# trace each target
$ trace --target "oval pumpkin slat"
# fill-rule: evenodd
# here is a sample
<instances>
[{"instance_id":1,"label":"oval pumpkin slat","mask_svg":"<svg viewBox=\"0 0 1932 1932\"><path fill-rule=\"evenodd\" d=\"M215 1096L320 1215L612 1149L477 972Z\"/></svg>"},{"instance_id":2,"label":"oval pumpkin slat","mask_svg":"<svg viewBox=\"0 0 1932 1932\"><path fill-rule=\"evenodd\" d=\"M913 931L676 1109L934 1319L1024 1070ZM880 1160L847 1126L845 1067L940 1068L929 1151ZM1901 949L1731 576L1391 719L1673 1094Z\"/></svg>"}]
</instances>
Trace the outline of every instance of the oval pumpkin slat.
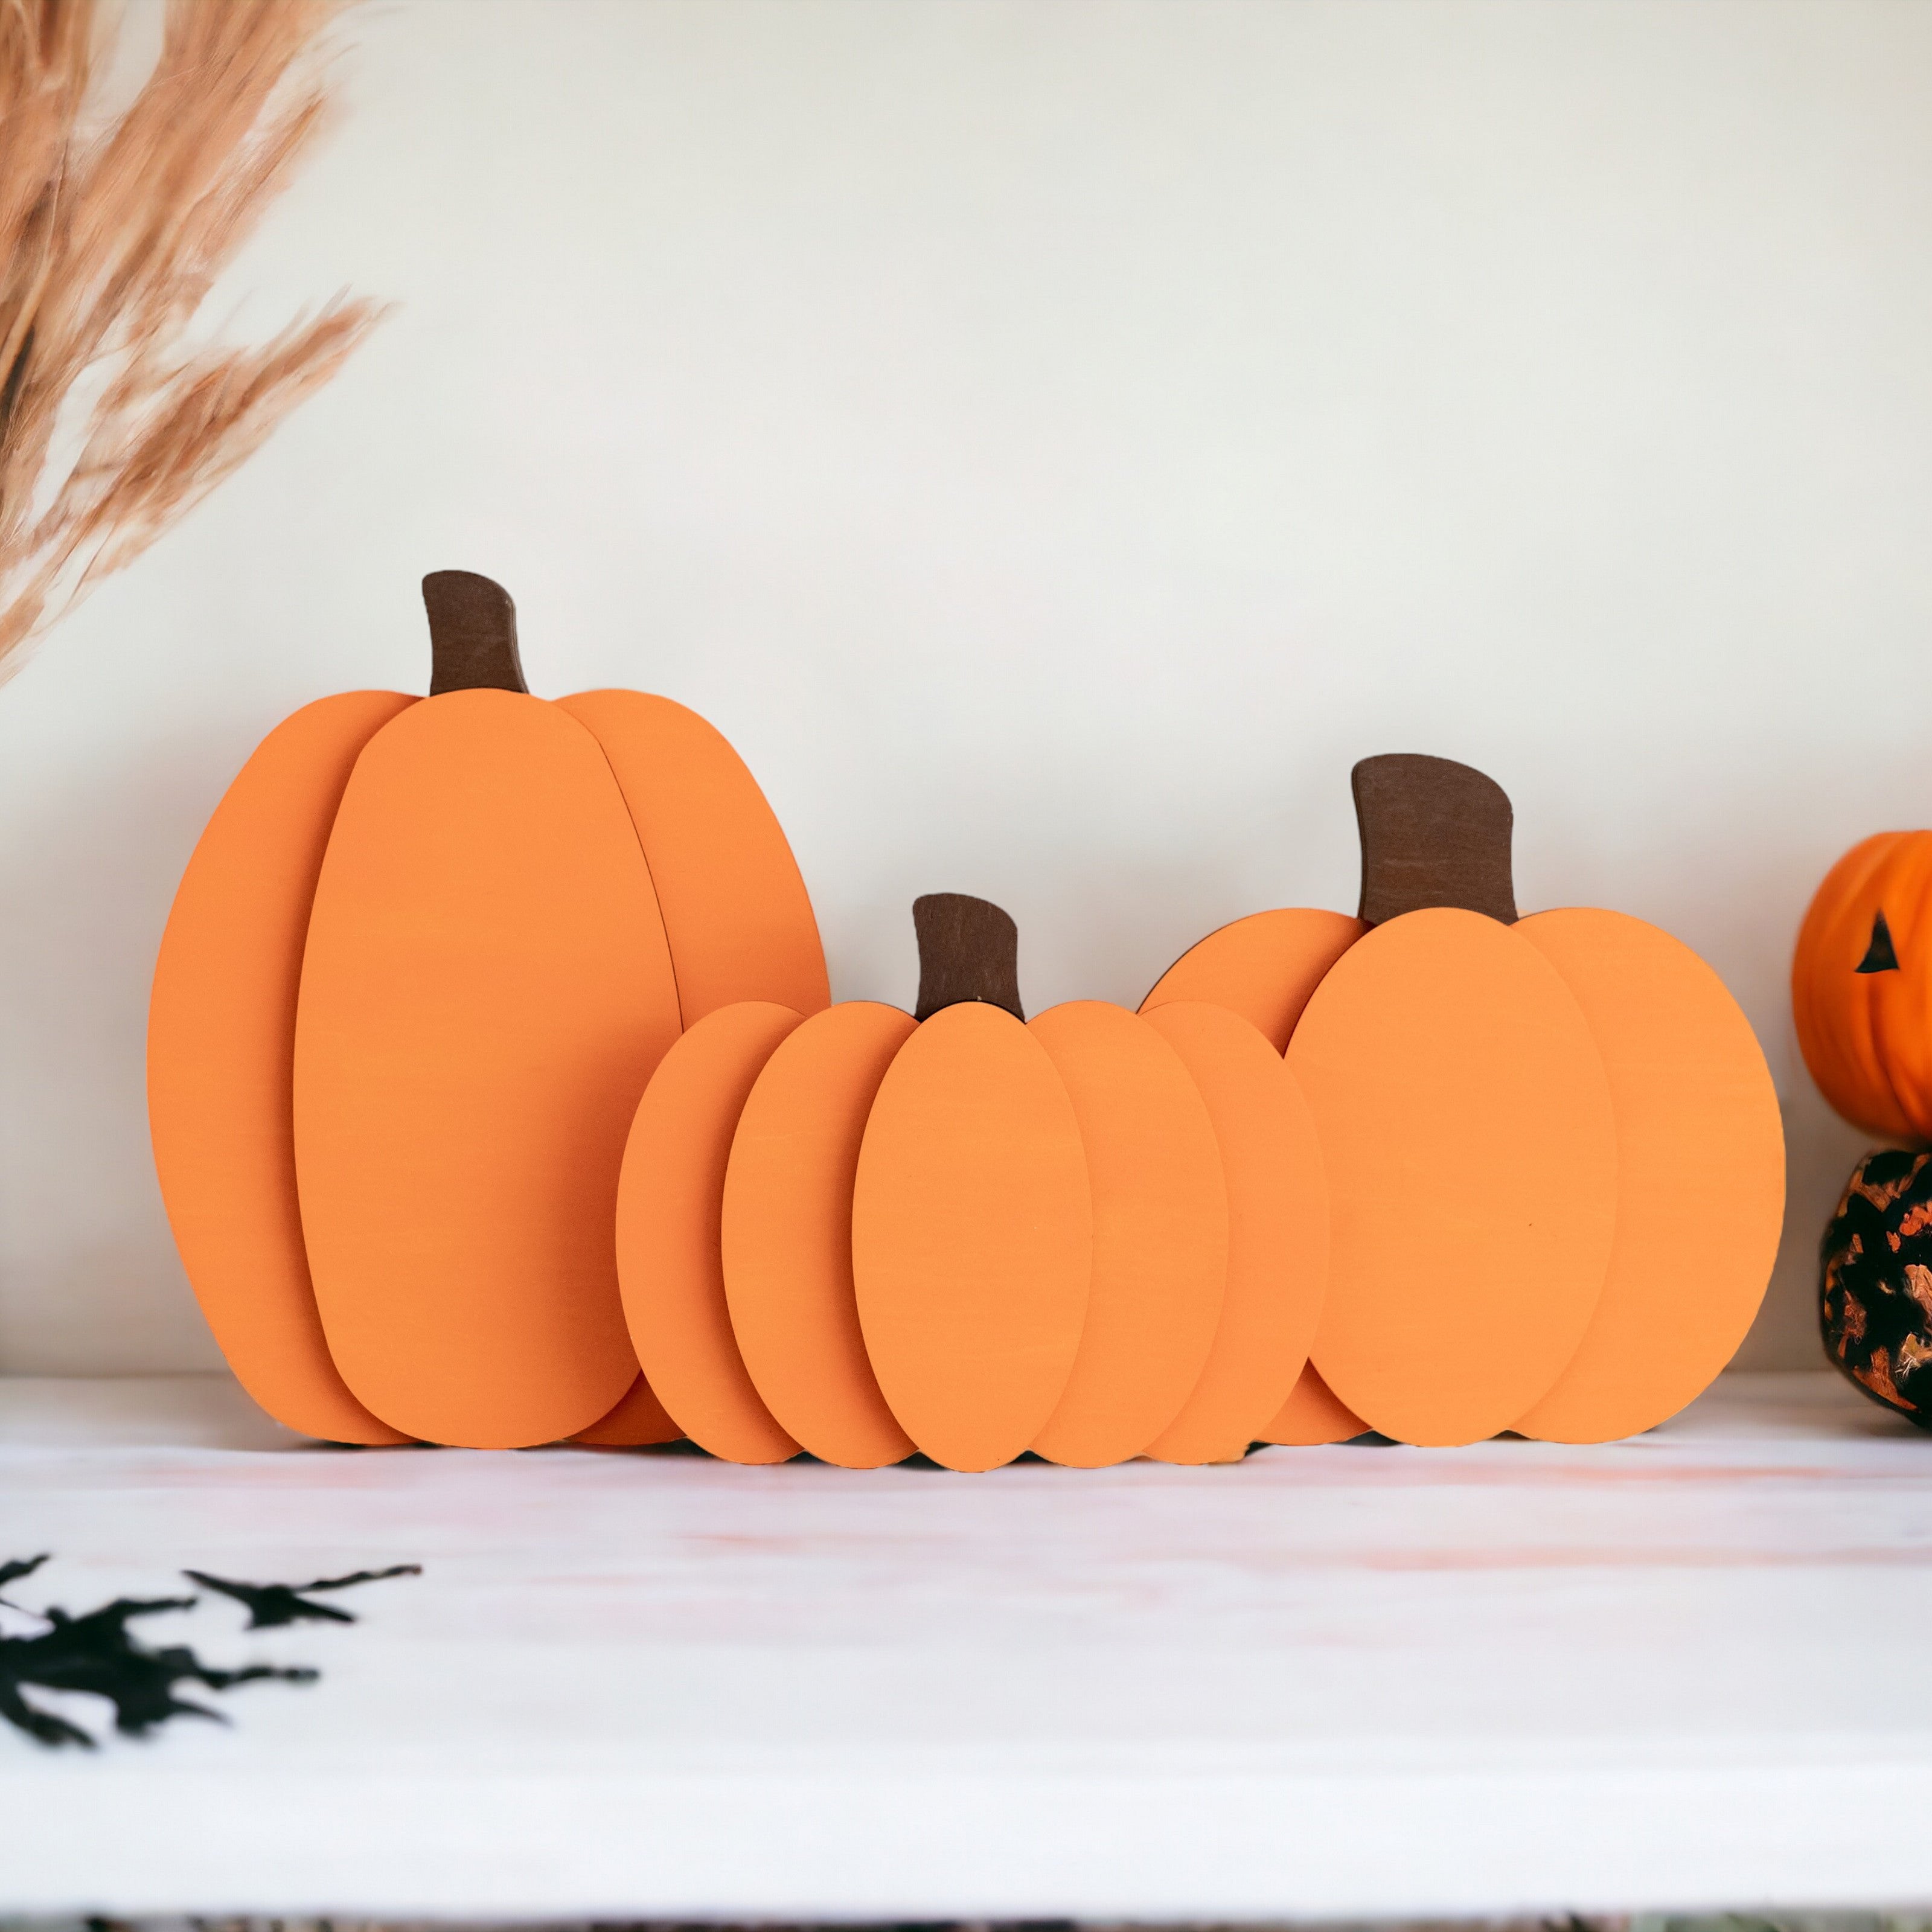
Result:
<instances>
[{"instance_id":1,"label":"oval pumpkin slat","mask_svg":"<svg viewBox=\"0 0 1932 1932\"><path fill-rule=\"evenodd\" d=\"M1406 914L1367 933L1333 968L1307 1004L1287 1052L1314 1112L1330 1187L1334 1236L1330 1293L1312 1354L1324 1382L1343 1403L1382 1433L1419 1444L1467 1443L1510 1427L1551 1388L1582 1342L1605 1280L1616 1224L1618 1150L1607 1077L1582 1010L1550 960L1510 927L1474 911L1437 906Z\"/></svg>"},{"instance_id":2,"label":"oval pumpkin slat","mask_svg":"<svg viewBox=\"0 0 1932 1932\"><path fill-rule=\"evenodd\" d=\"M747 1372L732 1329L722 1262L722 1213L732 1142L753 1085L776 1049L801 1023L796 1011L770 1002L745 1002L718 1010L686 1033L664 1059L638 1106L625 1154L616 1210L616 1248L625 1313L638 1358L658 1398L686 1435L714 1455L742 1463L767 1464L789 1460L800 1448L767 1409Z\"/></svg>"},{"instance_id":3,"label":"oval pumpkin slat","mask_svg":"<svg viewBox=\"0 0 1932 1932\"><path fill-rule=\"evenodd\" d=\"M683 1433L658 1399L646 1378L640 1374L614 1408L602 1418L568 1438L574 1443L594 1447L640 1447L680 1440Z\"/></svg>"},{"instance_id":4,"label":"oval pumpkin slat","mask_svg":"<svg viewBox=\"0 0 1932 1932\"><path fill-rule=\"evenodd\" d=\"M679 1028L670 958L635 831L597 741L557 706L502 690L465 689L432 698L402 713L369 741L346 787L316 888L296 1022L293 1112L302 1218L325 1334L344 1380L372 1412L412 1436L475 1447L524 1445L566 1437L608 1414L638 1373L622 1317L610 1231L625 1136L638 1095Z\"/></svg>"},{"instance_id":5,"label":"oval pumpkin slat","mask_svg":"<svg viewBox=\"0 0 1932 1932\"><path fill-rule=\"evenodd\" d=\"M1204 1100L1220 1149L1226 1191L1229 1230L1226 1293L1211 1353L1174 1420L1147 1447L1155 1460L1191 1464L1239 1460L1280 1408L1304 1365L1327 1294L1329 1267L1328 1204L1324 1163L1308 1104L1280 1056L1256 1028L1234 1012L1203 1002L1176 1002L1156 1008L1147 1018L1178 1054Z\"/></svg>"},{"instance_id":6,"label":"oval pumpkin slat","mask_svg":"<svg viewBox=\"0 0 1932 1932\"><path fill-rule=\"evenodd\" d=\"M1528 1437L1572 1442L1601 1442L1642 1432L1676 1413L1709 1384L1737 1350L1762 1302L1782 1230L1785 1172L1781 1115L1768 1070L1751 1028L1717 974L1688 947L1646 922L1610 910L1575 908L1528 916L1514 928L1556 967L1582 1009L1606 1071L1618 1144L1616 1235L1604 1286L1579 1349L1554 1385L1514 1426Z\"/></svg>"},{"instance_id":7,"label":"oval pumpkin slat","mask_svg":"<svg viewBox=\"0 0 1932 1932\"><path fill-rule=\"evenodd\" d=\"M783 1430L820 1460L846 1467L871 1468L902 1461L914 1447L886 1403L866 1354L854 1287L851 1228L854 1191L866 1124L881 1080L916 1024L908 1013L881 1003L855 1000L810 1016L776 1048L758 1076L737 1125L723 1190L722 1255L730 1324L746 1367L759 1395Z\"/></svg>"},{"instance_id":8,"label":"oval pumpkin slat","mask_svg":"<svg viewBox=\"0 0 1932 1932\"><path fill-rule=\"evenodd\" d=\"M1045 1049L1019 1020L997 1006L976 1001L946 1006L924 1022L897 1055L880 1088L864 1136L854 1195L853 1248L856 1292L867 1353L893 1414L917 1447L934 1461L962 1471L992 1468L1023 1453L1054 1412L1078 1351L1093 1260L1093 1217L1084 1156L1074 1107Z\"/></svg>"},{"instance_id":9,"label":"oval pumpkin slat","mask_svg":"<svg viewBox=\"0 0 1932 1932\"><path fill-rule=\"evenodd\" d=\"M1368 928L1360 920L1328 910L1296 908L1265 911L1232 922L1202 939L1169 968L1142 1003L1142 1012L1178 1001L1207 1001L1240 1013L1282 1052L1310 995L1332 965Z\"/></svg>"},{"instance_id":10,"label":"oval pumpkin slat","mask_svg":"<svg viewBox=\"0 0 1932 1932\"><path fill-rule=\"evenodd\" d=\"M313 893L338 805L357 758L370 737L417 700L396 692L354 692L324 698L295 712L262 742L218 806L192 856L171 912L158 959L149 1013L148 1058L150 1119L156 1166L172 1229L195 1294L229 1365L259 1406L286 1426L322 1439L377 1445L411 1439L370 1413L349 1390L330 1355L318 1314L301 1223L290 1111L297 997Z\"/></svg>"},{"instance_id":11,"label":"oval pumpkin slat","mask_svg":"<svg viewBox=\"0 0 1932 1932\"><path fill-rule=\"evenodd\" d=\"M1368 1432L1368 1425L1343 1405L1329 1389L1312 1361L1306 1364L1282 1407L1262 1432L1258 1439L1270 1444L1314 1446L1349 1441Z\"/></svg>"},{"instance_id":12,"label":"oval pumpkin slat","mask_svg":"<svg viewBox=\"0 0 1932 1932\"><path fill-rule=\"evenodd\" d=\"M1174 1420L1197 1384L1216 1340L1228 1270L1228 1207L1220 1150L1207 1107L1181 1059L1156 1028L1116 1005L1083 1000L1049 1008L1027 1024L1047 1052L1071 1099L1084 1144L1093 1206L1093 1271L1078 1352L1057 1406L1031 1445L1038 1454L1064 1465L1097 1468L1137 1455Z\"/></svg>"},{"instance_id":13,"label":"oval pumpkin slat","mask_svg":"<svg viewBox=\"0 0 1932 1932\"><path fill-rule=\"evenodd\" d=\"M617 688L574 694L557 701L595 736L607 755L632 817L650 869L676 976L684 1026L735 1001L769 1000L810 1015L828 1005L830 990L818 929L801 874L782 829L749 770L722 734L696 712L664 697Z\"/></svg>"}]
</instances>

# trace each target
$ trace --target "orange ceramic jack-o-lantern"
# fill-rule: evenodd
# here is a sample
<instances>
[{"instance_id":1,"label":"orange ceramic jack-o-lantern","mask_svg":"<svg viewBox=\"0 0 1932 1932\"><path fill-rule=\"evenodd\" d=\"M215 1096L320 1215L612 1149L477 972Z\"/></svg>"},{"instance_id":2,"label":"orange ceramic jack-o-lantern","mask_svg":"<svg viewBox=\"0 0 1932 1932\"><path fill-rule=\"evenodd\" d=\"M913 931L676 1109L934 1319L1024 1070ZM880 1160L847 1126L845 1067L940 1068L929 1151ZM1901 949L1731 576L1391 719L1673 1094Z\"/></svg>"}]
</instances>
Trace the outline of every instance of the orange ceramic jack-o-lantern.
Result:
<instances>
[{"instance_id":1,"label":"orange ceramic jack-o-lantern","mask_svg":"<svg viewBox=\"0 0 1932 1932\"><path fill-rule=\"evenodd\" d=\"M1762 1295L1782 1218L1783 1142L1774 1094L1749 1025L1710 969L1669 935L1625 915L1580 908L1517 918L1510 877L1509 802L1484 775L1444 760L1399 756L1364 761L1354 774L1364 862L1359 916L1293 910L1258 915L1210 934L1165 976L1148 1001L1222 998L1284 1046L1317 1115L1334 1206L1334 1282L1306 1378L1268 1435L1282 1442L1335 1439L1367 1426L1417 1442L1465 1442L1507 1428L1558 1440L1600 1440L1652 1426L1699 1393L1735 1351Z\"/></svg>"},{"instance_id":2,"label":"orange ceramic jack-o-lantern","mask_svg":"<svg viewBox=\"0 0 1932 1932\"><path fill-rule=\"evenodd\" d=\"M1143 1453L1180 1462L1238 1456L1280 1404L1304 1359L1325 1277L1326 1199L1306 1103L1268 1042L1224 1009L1178 1004L1145 1019L1100 1002L1069 1002L1024 1022L1018 1006L1012 922L985 902L945 894L916 904L922 974L916 1016L861 1001L804 1018L772 1004L723 1010L691 1031L667 1057L639 1107L619 1201L619 1257L634 1341L654 1388L694 1441L742 1461L778 1460L803 1446L825 1460L868 1467L920 1450L957 1468L990 1468L1030 1448L1052 1460L1092 1466Z\"/></svg>"},{"instance_id":3,"label":"orange ceramic jack-o-lantern","mask_svg":"<svg viewBox=\"0 0 1932 1932\"><path fill-rule=\"evenodd\" d=\"M1932 1031L1925 1022L1932 1000L1932 832L1893 832L1869 837L1841 856L1820 886L1803 921L1793 961L1791 984L1796 1030L1807 1066L1830 1104L1849 1120L1876 1136L1916 1146L1932 1142Z\"/></svg>"},{"instance_id":4,"label":"orange ceramic jack-o-lantern","mask_svg":"<svg viewBox=\"0 0 1932 1932\"><path fill-rule=\"evenodd\" d=\"M608 690L547 703L526 694L508 596L486 578L443 572L424 580L435 657L430 696L351 692L306 706L269 735L224 797L188 866L156 966L148 1034L151 1123L162 1190L190 1280L231 1366L266 1409L304 1432L342 1441L524 1444L586 1431L592 1441L656 1440L674 1432L639 1378L622 1322L609 1227L624 1136L639 1092L680 1030L720 1005L762 994L808 1010L827 998L815 922L784 838L742 764L711 726L667 699Z\"/></svg>"}]
</instances>

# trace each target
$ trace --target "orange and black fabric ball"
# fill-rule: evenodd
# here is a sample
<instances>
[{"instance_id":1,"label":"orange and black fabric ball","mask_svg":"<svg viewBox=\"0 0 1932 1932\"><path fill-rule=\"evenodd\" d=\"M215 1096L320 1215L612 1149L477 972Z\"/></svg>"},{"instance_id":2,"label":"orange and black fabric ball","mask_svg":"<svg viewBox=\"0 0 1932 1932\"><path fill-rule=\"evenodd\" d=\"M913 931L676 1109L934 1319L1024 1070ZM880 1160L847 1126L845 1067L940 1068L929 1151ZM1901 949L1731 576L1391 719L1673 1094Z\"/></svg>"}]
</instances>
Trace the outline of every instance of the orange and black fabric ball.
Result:
<instances>
[{"instance_id":1,"label":"orange and black fabric ball","mask_svg":"<svg viewBox=\"0 0 1932 1932\"><path fill-rule=\"evenodd\" d=\"M1824 1343L1829 1360L1869 1397L1922 1427L1932 1429L1932 1154L1886 1149L1868 1156L1855 1169L1822 1242L1820 1314Z\"/></svg>"}]
</instances>

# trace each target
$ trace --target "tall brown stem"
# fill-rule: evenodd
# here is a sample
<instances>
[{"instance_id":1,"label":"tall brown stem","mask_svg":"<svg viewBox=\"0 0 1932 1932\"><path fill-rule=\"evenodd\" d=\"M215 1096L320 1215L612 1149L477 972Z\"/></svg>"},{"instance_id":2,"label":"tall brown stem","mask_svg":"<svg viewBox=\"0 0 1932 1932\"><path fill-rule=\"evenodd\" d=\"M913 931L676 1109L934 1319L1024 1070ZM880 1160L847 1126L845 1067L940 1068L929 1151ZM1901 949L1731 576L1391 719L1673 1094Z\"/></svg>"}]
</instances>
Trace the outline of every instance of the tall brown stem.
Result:
<instances>
[{"instance_id":1,"label":"tall brown stem","mask_svg":"<svg viewBox=\"0 0 1932 1932\"><path fill-rule=\"evenodd\" d=\"M972 1000L993 1004L1024 1019L1017 981L1017 927L1008 914L988 902L966 895L944 893L923 896L914 902L913 914L920 954L920 979L915 1018L921 1022L946 1006Z\"/></svg>"},{"instance_id":2,"label":"tall brown stem","mask_svg":"<svg viewBox=\"0 0 1932 1932\"><path fill-rule=\"evenodd\" d=\"M431 695L466 689L499 689L528 694L520 660L514 602L506 589L486 577L461 570L432 572L422 580L422 589L430 631L432 657Z\"/></svg>"},{"instance_id":3,"label":"tall brown stem","mask_svg":"<svg viewBox=\"0 0 1932 1932\"><path fill-rule=\"evenodd\" d=\"M1411 910L1432 907L1458 907L1513 923L1516 919L1511 864L1512 808L1502 788L1479 770L1451 760L1420 754L1387 754L1361 760L1351 774L1363 853L1360 918L1376 926Z\"/></svg>"}]
</instances>

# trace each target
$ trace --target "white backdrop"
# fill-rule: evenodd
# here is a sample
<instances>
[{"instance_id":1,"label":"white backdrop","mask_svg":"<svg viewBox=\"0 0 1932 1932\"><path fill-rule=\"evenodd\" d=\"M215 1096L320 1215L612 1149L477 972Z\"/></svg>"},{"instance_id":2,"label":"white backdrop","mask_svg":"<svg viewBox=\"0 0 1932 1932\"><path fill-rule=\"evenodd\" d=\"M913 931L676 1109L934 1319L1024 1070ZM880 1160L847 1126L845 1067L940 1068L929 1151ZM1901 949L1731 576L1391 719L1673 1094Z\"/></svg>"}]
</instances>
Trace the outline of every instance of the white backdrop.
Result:
<instances>
[{"instance_id":1,"label":"white backdrop","mask_svg":"<svg viewBox=\"0 0 1932 1932\"><path fill-rule=\"evenodd\" d=\"M1264 905L1354 903L1350 763L1370 752L1429 749L1482 765L1514 795L1522 904L1608 904L1663 923L1718 966L1756 1023L1786 1102L1794 1185L1784 1260L1748 1360L1812 1361L1811 1250L1859 1138L1825 1112L1792 1047L1784 980L1796 921L1824 866L1857 836L1932 816L1932 10L1888 4L1238 4L868 0L388 0L356 26L347 114L217 304L253 328L349 283L400 305L352 369L160 550L97 596L0 698L0 1369L61 1372L204 1366L216 1359L173 1257L146 1152L142 1058L146 978L173 886L206 815L255 741L294 706L338 688L424 684L418 576L452 565L497 575L516 595L535 688L636 683L694 704L746 754L790 830L825 928L836 995L910 999L914 894L971 890L1016 914L1030 1004L1087 994L1132 1001L1194 937Z\"/></svg>"}]
</instances>

